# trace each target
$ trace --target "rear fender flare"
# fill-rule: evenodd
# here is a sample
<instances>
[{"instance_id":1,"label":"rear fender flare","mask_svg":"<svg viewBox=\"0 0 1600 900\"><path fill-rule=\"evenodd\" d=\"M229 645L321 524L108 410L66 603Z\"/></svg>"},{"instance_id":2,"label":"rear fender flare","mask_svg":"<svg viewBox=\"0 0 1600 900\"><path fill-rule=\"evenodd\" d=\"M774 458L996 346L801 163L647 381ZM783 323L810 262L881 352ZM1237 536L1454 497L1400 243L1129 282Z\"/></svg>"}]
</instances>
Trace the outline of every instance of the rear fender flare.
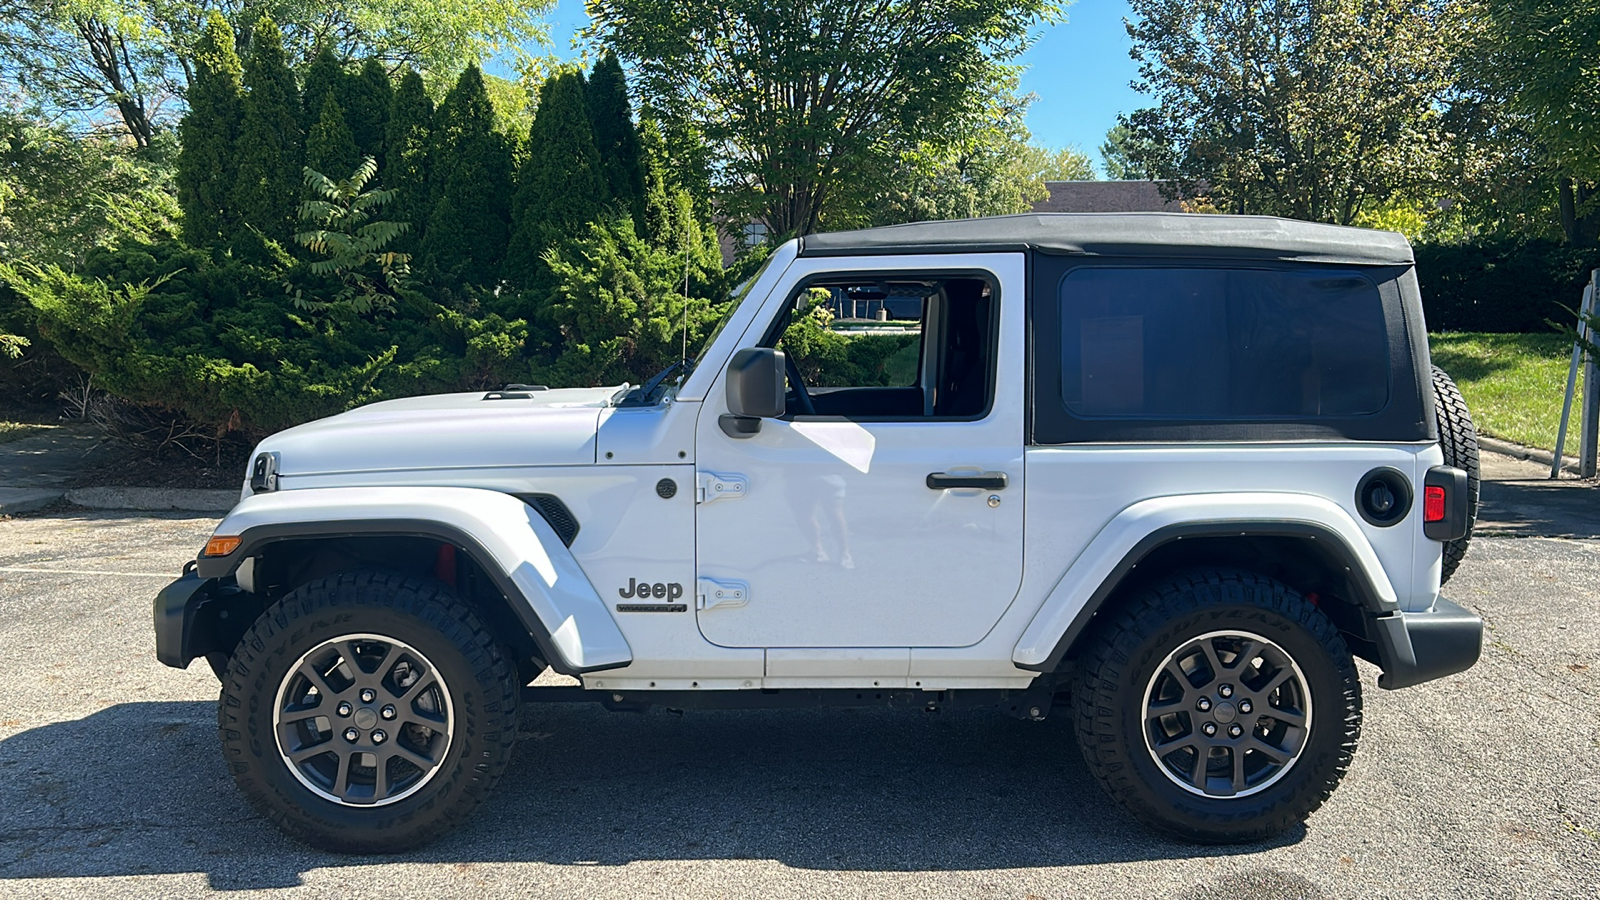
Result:
<instances>
[{"instance_id":1,"label":"rear fender flare","mask_svg":"<svg viewBox=\"0 0 1600 900\"><path fill-rule=\"evenodd\" d=\"M226 556L199 558L199 575L205 579L232 575L243 561L275 542L316 537L382 536L421 536L450 543L470 555L506 596L515 613L555 670L572 675L626 666L632 662L631 649L603 601L572 554L540 513L514 496L484 489L427 487L368 487L293 490L254 495L237 504L214 533L242 538L239 547Z\"/></svg>"},{"instance_id":2,"label":"rear fender flare","mask_svg":"<svg viewBox=\"0 0 1600 900\"><path fill-rule=\"evenodd\" d=\"M1370 615L1383 615L1399 611L1396 593L1373 548L1353 518L1342 508L1323 498L1307 495L1270 493L1230 493L1156 498L1135 503L1113 517L1069 567L1035 615L1014 648L1013 662L1020 668L1042 672L1055 671L1094 615L1139 562L1159 547L1185 538L1228 535L1287 536L1313 540L1340 559L1360 591L1356 599Z\"/></svg>"}]
</instances>

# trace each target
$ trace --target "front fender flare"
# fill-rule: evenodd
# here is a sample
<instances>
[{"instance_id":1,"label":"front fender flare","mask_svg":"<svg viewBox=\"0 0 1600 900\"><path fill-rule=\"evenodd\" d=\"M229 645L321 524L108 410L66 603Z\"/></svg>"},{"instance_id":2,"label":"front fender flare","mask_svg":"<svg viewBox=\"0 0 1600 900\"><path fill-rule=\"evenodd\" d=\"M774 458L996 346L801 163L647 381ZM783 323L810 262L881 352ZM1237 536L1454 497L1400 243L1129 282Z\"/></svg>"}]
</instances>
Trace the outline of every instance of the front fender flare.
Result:
<instances>
[{"instance_id":1,"label":"front fender flare","mask_svg":"<svg viewBox=\"0 0 1600 900\"><path fill-rule=\"evenodd\" d=\"M1225 493L1154 498L1131 505L1112 518L1069 567L1035 615L1014 648L1013 662L1020 668L1043 672L1054 671L1100 606L1141 559L1161 545L1188 537L1229 535L1290 536L1314 540L1341 559L1355 583L1363 589L1357 600L1372 614L1395 613L1399 608L1395 591L1373 549L1352 516L1331 501L1311 495L1272 493Z\"/></svg>"},{"instance_id":2,"label":"front fender flare","mask_svg":"<svg viewBox=\"0 0 1600 900\"><path fill-rule=\"evenodd\" d=\"M382 536L424 536L453 544L468 554L495 581L553 668L568 675L627 666L633 661L630 646L575 558L541 514L514 496L484 489L436 487L358 487L293 490L254 495L238 503L218 527L215 534L241 537L240 546L227 556L200 557L198 574L204 579L232 575L243 561L273 542L312 537Z\"/></svg>"}]
</instances>

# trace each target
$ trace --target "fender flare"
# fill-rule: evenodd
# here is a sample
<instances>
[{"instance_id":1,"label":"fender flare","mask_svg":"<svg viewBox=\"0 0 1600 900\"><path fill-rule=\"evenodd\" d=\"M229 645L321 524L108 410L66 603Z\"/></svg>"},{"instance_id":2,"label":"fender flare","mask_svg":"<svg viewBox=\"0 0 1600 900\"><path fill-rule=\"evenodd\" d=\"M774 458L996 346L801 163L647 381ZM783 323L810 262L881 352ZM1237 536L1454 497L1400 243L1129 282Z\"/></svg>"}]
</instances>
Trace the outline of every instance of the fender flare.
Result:
<instances>
[{"instance_id":1,"label":"fender flare","mask_svg":"<svg viewBox=\"0 0 1600 900\"><path fill-rule=\"evenodd\" d=\"M270 544L296 539L368 536L416 536L436 539L460 547L495 583L555 671L571 675L622 667L632 663L631 648L586 574L542 514L515 496L485 489L425 487L365 487L292 490L253 495L239 503L218 526L214 534L241 538L240 546L225 556L200 556L197 573L204 579L232 575L243 561Z\"/></svg>"},{"instance_id":2,"label":"fender flare","mask_svg":"<svg viewBox=\"0 0 1600 900\"><path fill-rule=\"evenodd\" d=\"M1371 617L1399 612L1396 594L1379 559L1354 519L1333 502L1312 495L1239 493L1155 498L1131 505L1110 520L1070 566L1038 610L1014 648L1013 661L1020 669L1053 673L1096 613L1133 569L1152 552L1167 544L1193 537L1234 536L1291 537L1313 541L1340 562L1358 590L1355 599Z\"/></svg>"}]
</instances>

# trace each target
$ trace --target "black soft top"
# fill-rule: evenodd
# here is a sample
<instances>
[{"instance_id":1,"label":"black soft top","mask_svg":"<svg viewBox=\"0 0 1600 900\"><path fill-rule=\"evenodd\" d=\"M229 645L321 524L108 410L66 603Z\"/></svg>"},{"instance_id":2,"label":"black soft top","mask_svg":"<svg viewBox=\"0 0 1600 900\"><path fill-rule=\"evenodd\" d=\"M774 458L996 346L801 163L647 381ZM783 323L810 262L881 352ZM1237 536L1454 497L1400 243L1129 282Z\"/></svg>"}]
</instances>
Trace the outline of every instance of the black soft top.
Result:
<instances>
[{"instance_id":1,"label":"black soft top","mask_svg":"<svg viewBox=\"0 0 1600 900\"><path fill-rule=\"evenodd\" d=\"M1042 213L916 223L843 232L813 234L800 239L801 257L1030 250L1061 255L1211 259L1246 259L1385 266L1414 264L1411 246L1401 234L1271 217L1154 212L1150 213Z\"/></svg>"}]
</instances>

